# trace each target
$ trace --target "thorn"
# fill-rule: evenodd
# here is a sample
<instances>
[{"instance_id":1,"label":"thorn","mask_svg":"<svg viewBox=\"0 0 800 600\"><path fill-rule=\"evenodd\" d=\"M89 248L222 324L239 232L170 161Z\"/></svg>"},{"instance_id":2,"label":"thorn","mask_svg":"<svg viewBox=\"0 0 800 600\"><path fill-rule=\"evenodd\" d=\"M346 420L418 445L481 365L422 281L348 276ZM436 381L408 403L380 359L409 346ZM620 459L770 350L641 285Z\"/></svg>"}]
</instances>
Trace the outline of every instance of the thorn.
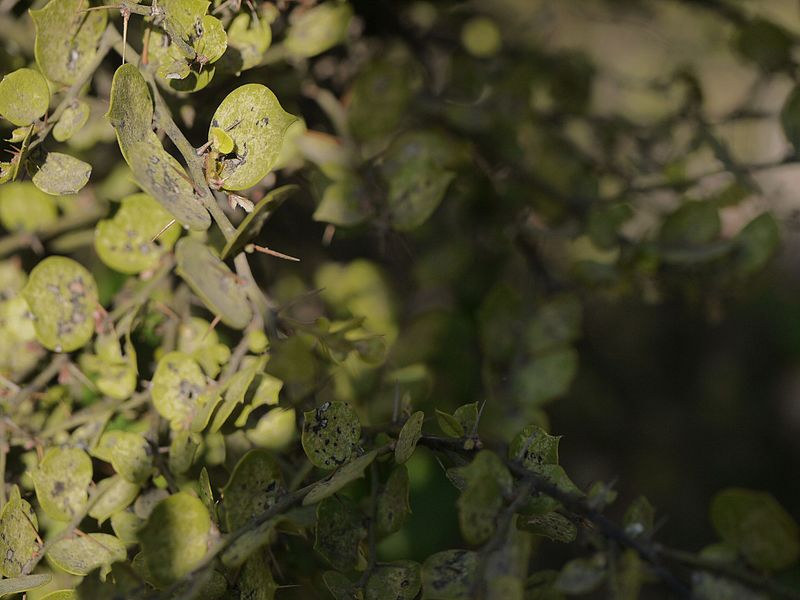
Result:
<instances>
[{"instance_id":1,"label":"thorn","mask_svg":"<svg viewBox=\"0 0 800 600\"><path fill-rule=\"evenodd\" d=\"M123 66L126 62L126 54L127 40L128 24L131 12L129 8L123 6L120 10L122 16L123 22L123 29L122 60Z\"/></svg>"},{"instance_id":2,"label":"thorn","mask_svg":"<svg viewBox=\"0 0 800 600\"><path fill-rule=\"evenodd\" d=\"M176 223L176 219L173 218L173 219L168 222L150 241L152 242L151 243L155 242L162 234L174 224Z\"/></svg>"},{"instance_id":3,"label":"thorn","mask_svg":"<svg viewBox=\"0 0 800 600\"><path fill-rule=\"evenodd\" d=\"M252 245L254 250L261 253L266 254L287 260L298 262L300 261L300 259L271 249L269 248L256 245Z\"/></svg>"},{"instance_id":4,"label":"thorn","mask_svg":"<svg viewBox=\"0 0 800 600\"><path fill-rule=\"evenodd\" d=\"M206 330L203 335L199 341L201 342L209 335L211 331L213 331L222 318L218 315L216 315L209 326Z\"/></svg>"},{"instance_id":5,"label":"thorn","mask_svg":"<svg viewBox=\"0 0 800 600\"><path fill-rule=\"evenodd\" d=\"M333 224L328 224L325 229L323 234L322 241L323 246L327 247L331 244L336 228Z\"/></svg>"}]
</instances>

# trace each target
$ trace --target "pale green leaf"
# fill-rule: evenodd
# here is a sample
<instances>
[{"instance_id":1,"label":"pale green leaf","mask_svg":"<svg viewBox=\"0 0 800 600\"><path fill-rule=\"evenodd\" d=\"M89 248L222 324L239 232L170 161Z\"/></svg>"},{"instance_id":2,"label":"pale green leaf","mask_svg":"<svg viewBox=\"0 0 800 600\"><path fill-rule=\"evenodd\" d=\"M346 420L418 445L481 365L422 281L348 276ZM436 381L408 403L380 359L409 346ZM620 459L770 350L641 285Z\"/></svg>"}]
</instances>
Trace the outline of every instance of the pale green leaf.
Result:
<instances>
[{"instance_id":1,"label":"pale green leaf","mask_svg":"<svg viewBox=\"0 0 800 600\"><path fill-rule=\"evenodd\" d=\"M79 130L85 125L89 118L90 114L90 107L85 101L78 99L74 99L62 113L52 130L53 137L58 141L62 142L68 140Z\"/></svg>"},{"instance_id":2,"label":"pale green leaf","mask_svg":"<svg viewBox=\"0 0 800 600\"><path fill-rule=\"evenodd\" d=\"M98 567L102 567L103 571L109 571L111 563L126 560L127 554L124 544L115 536L102 533L91 533L80 536L59 540L48 550L46 556L53 565L66 572L74 575L85 576Z\"/></svg>"},{"instance_id":3,"label":"pale green leaf","mask_svg":"<svg viewBox=\"0 0 800 600\"><path fill-rule=\"evenodd\" d=\"M93 469L90 457L83 450L76 448L50 448L45 454L38 468L32 473L37 499L42 508L50 518L60 521L70 521L84 510L88 500L88 487L92 480Z\"/></svg>"},{"instance_id":4,"label":"pale green leaf","mask_svg":"<svg viewBox=\"0 0 800 600\"><path fill-rule=\"evenodd\" d=\"M56 199L40 190L30 182L21 182L15 181L0 186L0 221L5 229L11 232L20 231L35 232L56 222L58 216Z\"/></svg>"},{"instance_id":5,"label":"pale green leaf","mask_svg":"<svg viewBox=\"0 0 800 600\"><path fill-rule=\"evenodd\" d=\"M47 573L42 573L0 580L0 596L29 591L38 588L47 584L52 580L52 576ZM43 600L47 599L52 600L59 600L51 593L44 597ZM64 597L60 600L69 600L69 597Z\"/></svg>"},{"instance_id":6,"label":"pale green leaf","mask_svg":"<svg viewBox=\"0 0 800 600\"><path fill-rule=\"evenodd\" d=\"M75 194L79 191L88 183L92 168L89 164L69 155L56 152L50 152L45 155L44 162L39 166L39 170L32 176L32 181L37 188L46 193L54 195L60 195Z\"/></svg>"},{"instance_id":7,"label":"pale green leaf","mask_svg":"<svg viewBox=\"0 0 800 600\"><path fill-rule=\"evenodd\" d=\"M309 58L322 53L343 41L353 14L353 10L349 3L328 1L301 12L297 17L292 19L284 44L288 51L297 56Z\"/></svg>"},{"instance_id":8,"label":"pale green leaf","mask_svg":"<svg viewBox=\"0 0 800 600\"><path fill-rule=\"evenodd\" d=\"M27 126L45 114L49 108L50 94L46 79L39 72L32 69L22 68L7 74L0 81L0 115L16 126Z\"/></svg>"},{"instance_id":9,"label":"pale green leaf","mask_svg":"<svg viewBox=\"0 0 800 600\"><path fill-rule=\"evenodd\" d=\"M119 475L114 476L101 480L96 489L97 499L87 513L101 524L115 513L124 510L133 503L140 491L140 485L129 481Z\"/></svg>"},{"instance_id":10,"label":"pale green leaf","mask_svg":"<svg viewBox=\"0 0 800 600\"><path fill-rule=\"evenodd\" d=\"M39 555L40 549L37 532L38 522L36 515L29 503L20 497L19 489L14 485L8 500L0 512L0 568L0 574L6 577L18 577L26 573L32 568L33 560Z\"/></svg>"},{"instance_id":11,"label":"pale green leaf","mask_svg":"<svg viewBox=\"0 0 800 600\"><path fill-rule=\"evenodd\" d=\"M161 416L168 420L173 430L185 430L189 428L196 413L200 410L204 392L206 388L206 380L199 366L192 358L181 352L170 352L160 359L153 377L151 391L154 406Z\"/></svg>"}]
</instances>

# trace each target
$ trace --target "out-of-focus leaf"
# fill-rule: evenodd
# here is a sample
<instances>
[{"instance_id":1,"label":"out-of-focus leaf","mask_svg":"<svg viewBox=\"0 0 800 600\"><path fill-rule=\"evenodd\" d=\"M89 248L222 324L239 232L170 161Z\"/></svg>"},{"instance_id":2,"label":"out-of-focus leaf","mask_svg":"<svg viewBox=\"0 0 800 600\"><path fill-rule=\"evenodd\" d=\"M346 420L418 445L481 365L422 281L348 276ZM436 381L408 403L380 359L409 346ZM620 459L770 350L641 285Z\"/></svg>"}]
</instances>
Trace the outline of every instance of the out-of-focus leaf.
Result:
<instances>
[{"instance_id":1,"label":"out-of-focus leaf","mask_svg":"<svg viewBox=\"0 0 800 600\"><path fill-rule=\"evenodd\" d=\"M89 118L90 114L90 106L84 101L76 98L62 113L52 130L53 136L56 140L61 142L66 141L85 125Z\"/></svg>"},{"instance_id":2,"label":"out-of-focus leaf","mask_svg":"<svg viewBox=\"0 0 800 600\"><path fill-rule=\"evenodd\" d=\"M316 512L317 517L316 534L314 549L331 563L333 567L341 571L349 571L357 566L361 558L359 554L359 546L361 542L367 535L366 521L365 517L352 500L345 497L330 497L318 504Z\"/></svg>"},{"instance_id":3,"label":"out-of-focus leaf","mask_svg":"<svg viewBox=\"0 0 800 600\"><path fill-rule=\"evenodd\" d=\"M289 52L297 56L309 58L322 53L343 41L353 14L353 10L349 3L328 1L304 11L297 17L292 19L284 43Z\"/></svg>"},{"instance_id":4,"label":"out-of-focus leaf","mask_svg":"<svg viewBox=\"0 0 800 600\"><path fill-rule=\"evenodd\" d=\"M63 571L74 575L85 576L95 569L101 567L103 572L110 570L110 564L114 562L123 561L127 558L127 553L124 545L117 537L102 533L91 533L80 536L59 540L48 550L46 555L49 561Z\"/></svg>"},{"instance_id":5,"label":"out-of-focus leaf","mask_svg":"<svg viewBox=\"0 0 800 600\"><path fill-rule=\"evenodd\" d=\"M0 596L29 591L38 588L47 584L52 580L52 576L47 573L42 573L0 580ZM55 600L70 600L66 596L62 599L53 596L53 594L48 594L44 599Z\"/></svg>"},{"instance_id":6,"label":"out-of-focus leaf","mask_svg":"<svg viewBox=\"0 0 800 600\"><path fill-rule=\"evenodd\" d=\"M36 515L29 503L20 496L19 488L14 485L8 500L0 512L0 530L3 534L0 538L0 572L3 576L15 578L27 573L31 568L34 558L38 556L40 549L37 532L38 522Z\"/></svg>"},{"instance_id":7,"label":"out-of-focus leaf","mask_svg":"<svg viewBox=\"0 0 800 600\"><path fill-rule=\"evenodd\" d=\"M472 593L475 582L479 560L477 553L465 550L448 550L430 555L423 564L421 573L423 597L432 600L451 600L470 597Z\"/></svg>"},{"instance_id":8,"label":"out-of-focus leaf","mask_svg":"<svg viewBox=\"0 0 800 600\"><path fill-rule=\"evenodd\" d=\"M237 228L234 236L226 242L221 254L222 259L234 256L243 250L246 245L254 240L259 234L265 222L269 219L276 209L280 207L287 198L298 190L298 186L292 185L287 185L272 190L256 204L252 211L244 218Z\"/></svg>"},{"instance_id":9,"label":"out-of-focus leaf","mask_svg":"<svg viewBox=\"0 0 800 600\"><path fill-rule=\"evenodd\" d=\"M46 453L37 470L32 474L37 498L42 508L50 518L61 521L70 521L84 509L88 500L88 487L92 479L92 465L90 457L83 450L76 448L51 448Z\"/></svg>"},{"instance_id":10,"label":"out-of-focus leaf","mask_svg":"<svg viewBox=\"0 0 800 600\"><path fill-rule=\"evenodd\" d=\"M15 181L0 186L0 223L9 231L22 231L35 232L56 222L58 216L56 199L40 190L30 182Z\"/></svg>"},{"instance_id":11,"label":"out-of-focus leaf","mask_svg":"<svg viewBox=\"0 0 800 600\"><path fill-rule=\"evenodd\" d=\"M278 464L269 452L262 450L252 450L243 456L235 467L227 484L222 492L225 521L229 531L234 531L244 525L253 517L263 512L273 505L282 489L282 475Z\"/></svg>"}]
</instances>

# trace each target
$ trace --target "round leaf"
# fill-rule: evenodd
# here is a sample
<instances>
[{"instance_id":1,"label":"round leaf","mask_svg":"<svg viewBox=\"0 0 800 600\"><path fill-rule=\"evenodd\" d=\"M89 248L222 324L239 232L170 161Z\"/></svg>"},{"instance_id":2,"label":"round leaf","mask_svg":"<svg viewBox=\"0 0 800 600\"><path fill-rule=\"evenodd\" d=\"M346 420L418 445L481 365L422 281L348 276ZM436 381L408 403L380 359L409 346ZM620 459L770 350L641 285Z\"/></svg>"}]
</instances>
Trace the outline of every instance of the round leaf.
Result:
<instances>
[{"instance_id":1,"label":"round leaf","mask_svg":"<svg viewBox=\"0 0 800 600\"><path fill-rule=\"evenodd\" d=\"M322 53L343 41L345 37L353 12L349 3L326 2L305 11L297 18L292 21L284 43L290 53L303 57L312 57Z\"/></svg>"},{"instance_id":2,"label":"round leaf","mask_svg":"<svg viewBox=\"0 0 800 600\"><path fill-rule=\"evenodd\" d=\"M229 531L233 531L243 526L253 517L263 512L273 505L282 487L282 477L280 469L276 461L266 450L253 450L244 455L237 464L223 492L225 519Z\"/></svg>"},{"instance_id":3,"label":"round leaf","mask_svg":"<svg viewBox=\"0 0 800 600\"><path fill-rule=\"evenodd\" d=\"M96 493L98 497L89 511L89 515L101 524L115 513L123 510L132 504L138 495L140 490L140 485L131 482L118 475L104 479L98 484Z\"/></svg>"},{"instance_id":4,"label":"round leaf","mask_svg":"<svg viewBox=\"0 0 800 600\"><path fill-rule=\"evenodd\" d=\"M218 127L212 127L210 130L209 135L212 142L212 148L216 151L223 154L228 154L234 150L234 143L232 138L223 130Z\"/></svg>"},{"instance_id":5,"label":"round leaf","mask_svg":"<svg viewBox=\"0 0 800 600\"><path fill-rule=\"evenodd\" d=\"M107 11L80 12L84 5L83 0L50 0L43 9L29 11L35 26L36 36L34 51L36 61L45 76L52 81L66 85L72 85L95 58L98 44L107 24Z\"/></svg>"},{"instance_id":6,"label":"round leaf","mask_svg":"<svg viewBox=\"0 0 800 600\"><path fill-rule=\"evenodd\" d=\"M40 550L37 533L38 523L37 518L30 504L20 497L18 488L14 487L8 501L0 512L0 568L0 574L6 577L17 577L27 572L33 559L37 556Z\"/></svg>"},{"instance_id":7,"label":"round leaf","mask_svg":"<svg viewBox=\"0 0 800 600\"><path fill-rule=\"evenodd\" d=\"M421 568L419 564L413 561L403 560L376 566L369 578L365 590L366 600L413 600L418 594L422 584L421 577Z\"/></svg>"},{"instance_id":8,"label":"round leaf","mask_svg":"<svg viewBox=\"0 0 800 600\"><path fill-rule=\"evenodd\" d=\"M86 124L90 115L90 108L88 104L82 100L75 99L62 113L52 132L55 139L62 142L69 139Z\"/></svg>"},{"instance_id":9,"label":"round leaf","mask_svg":"<svg viewBox=\"0 0 800 600\"><path fill-rule=\"evenodd\" d=\"M367 535L367 529L365 525L365 516L353 501L345 497L327 498L319 504L316 511L317 519L314 549L329 561L333 567L341 571L348 571L356 567L359 561L359 544Z\"/></svg>"},{"instance_id":10,"label":"round leaf","mask_svg":"<svg viewBox=\"0 0 800 600\"><path fill-rule=\"evenodd\" d=\"M376 516L376 524L379 533L385 535L399 531L407 515L411 512L409 502L410 483L407 468L403 465L399 465L391 473L385 485L377 497Z\"/></svg>"},{"instance_id":11,"label":"round leaf","mask_svg":"<svg viewBox=\"0 0 800 600\"><path fill-rule=\"evenodd\" d=\"M91 533L57 541L47 552L47 557L53 565L68 573L81 576L85 576L98 567L108 569L111 563L125 560L127 556L125 545L116 536L100 533Z\"/></svg>"},{"instance_id":12,"label":"round leaf","mask_svg":"<svg viewBox=\"0 0 800 600\"><path fill-rule=\"evenodd\" d=\"M212 522L206 508L200 499L186 492L179 492L160 502L153 510L140 532L140 540L146 564L155 583L165 586L175 582L191 572L203 559L206 554Z\"/></svg>"},{"instance_id":13,"label":"round leaf","mask_svg":"<svg viewBox=\"0 0 800 600\"><path fill-rule=\"evenodd\" d=\"M260 84L246 84L231 92L222 102L214 113L210 128L220 128L230 136L234 143L234 152L220 158L220 176L223 182L223 187L228 190L241 190L255 185L270 171L278 158L285 133L289 126L297 119L284 111L275 95L266 87Z\"/></svg>"},{"instance_id":14,"label":"round leaf","mask_svg":"<svg viewBox=\"0 0 800 600\"><path fill-rule=\"evenodd\" d=\"M92 480L92 463L90 457L84 451L77 448L51 448L46 453L37 470L32 475L37 498L42 508L50 518L60 521L70 521L84 509L88 500L88 487Z\"/></svg>"},{"instance_id":15,"label":"round leaf","mask_svg":"<svg viewBox=\"0 0 800 600\"><path fill-rule=\"evenodd\" d=\"M190 238L183 238L177 243L175 253L177 264L177 272L201 299L211 312L220 317L223 323L235 329L242 329L250 323L252 314L244 286L240 285L236 276L211 250L207 245Z\"/></svg>"},{"instance_id":16,"label":"round leaf","mask_svg":"<svg viewBox=\"0 0 800 600\"><path fill-rule=\"evenodd\" d=\"M134 274L155 268L161 259L173 246L180 234L180 227L176 225L169 225L173 218L158 202L146 194L135 194L122 199L120 208L112 219L100 221L95 228L94 246L100 259L111 268L124 273ZM157 239L152 241L157 234Z\"/></svg>"},{"instance_id":17,"label":"round leaf","mask_svg":"<svg viewBox=\"0 0 800 600\"><path fill-rule=\"evenodd\" d=\"M712 525L722 540L737 548L750 564L759 569L774 571L783 569L795 563L800 555L800 544L797 524L779 503L768 493L738 488L729 488L717 494L712 501L710 510Z\"/></svg>"},{"instance_id":18,"label":"round leaf","mask_svg":"<svg viewBox=\"0 0 800 600\"><path fill-rule=\"evenodd\" d=\"M270 46L272 39L270 26L266 19L252 19L250 13L244 12L235 17L227 27L228 49L226 56L234 51L238 54L235 59L235 71L242 71L255 67L260 63L264 53ZM227 59L223 58L222 63Z\"/></svg>"},{"instance_id":19,"label":"round leaf","mask_svg":"<svg viewBox=\"0 0 800 600\"><path fill-rule=\"evenodd\" d=\"M32 69L22 68L5 75L0 82L0 115L17 126L29 125L46 113L49 107L50 95L46 79L39 72Z\"/></svg>"},{"instance_id":20,"label":"round leaf","mask_svg":"<svg viewBox=\"0 0 800 600\"><path fill-rule=\"evenodd\" d=\"M361 430L360 422L356 413L349 405L338 402L326 402L318 408L304 413L304 422L302 434L302 446L311 463L322 469L331 470L347 462L360 438Z\"/></svg>"},{"instance_id":21,"label":"round leaf","mask_svg":"<svg viewBox=\"0 0 800 600\"><path fill-rule=\"evenodd\" d=\"M540 427L536 425L529 425L516 435L509 447L509 458L518 461L529 470L535 470L543 464L558 464L558 447L561 436L552 436Z\"/></svg>"},{"instance_id":22,"label":"round leaf","mask_svg":"<svg viewBox=\"0 0 800 600\"><path fill-rule=\"evenodd\" d=\"M433 554L426 559L423 565L421 574L423 591L423 597L432 600L449 600L455 598L467 598L471 596L479 561L478 555L474 552L463 550L448 550Z\"/></svg>"},{"instance_id":23,"label":"round leaf","mask_svg":"<svg viewBox=\"0 0 800 600\"><path fill-rule=\"evenodd\" d=\"M42 229L54 223L58 217L56 199L40 190L30 182L18 182L14 181L0 186L0 223L9 231L23 231L34 232Z\"/></svg>"},{"instance_id":24,"label":"round leaf","mask_svg":"<svg viewBox=\"0 0 800 600\"><path fill-rule=\"evenodd\" d=\"M206 388L206 379L199 365L190 357L180 352L170 352L160 359L152 380L151 393L154 405L159 414L170 422L172 430L185 430L189 428L196 413L200 410L204 392Z\"/></svg>"},{"instance_id":25,"label":"round leaf","mask_svg":"<svg viewBox=\"0 0 800 600\"><path fill-rule=\"evenodd\" d=\"M34 185L45 193L56 195L75 194L87 184L92 170L91 165L72 156L56 152L48 152L44 161L32 178Z\"/></svg>"},{"instance_id":26,"label":"round leaf","mask_svg":"<svg viewBox=\"0 0 800 600\"><path fill-rule=\"evenodd\" d=\"M31 272L29 280L22 293L35 317L34 324L38 341L47 348L59 352L69 352L84 346L91 338L95 327L93 314L98 302L98 291L93 276L81 265L68 257L50 256L38 263Z\"/></svg>"},{"instance_id":27,"label":"round leaf","mask_svg":"<svg viewBox=\"0 0 800 600\"><path fill-rule=\"evenodd\" d=\"M117 473L130 482L135 483L143 483L152 473L152 450L146 439L140 434L126 431L112 430L103 434L98 444L98 448L106 455Z\"/></svg>"}]
</instances>

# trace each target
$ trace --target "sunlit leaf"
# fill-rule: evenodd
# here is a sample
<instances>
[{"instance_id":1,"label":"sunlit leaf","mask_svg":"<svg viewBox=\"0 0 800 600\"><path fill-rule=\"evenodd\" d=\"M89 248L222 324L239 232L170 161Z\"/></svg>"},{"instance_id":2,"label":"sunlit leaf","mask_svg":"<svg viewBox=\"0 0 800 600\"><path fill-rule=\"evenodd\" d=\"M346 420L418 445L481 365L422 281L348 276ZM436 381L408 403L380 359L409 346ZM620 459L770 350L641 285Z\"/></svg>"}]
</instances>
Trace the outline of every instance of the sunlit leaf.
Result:
<instances>
[{"instance_id":1,"label":"sunlit leaf","mask_svg":"<svg viewBox=\"0 0 800 600\"><path fill-rule=\"evenodd\" d=\"M86 124L90 115L90 107L85 101L78 99L74 99L61 114L52 131L53 137L58 141L62 142L69 139Z\"/></svg>"},{"instance_id":2,"label":"sunlit leaf","mask_svg":"<svg viewBox=\"0 0 800 600\"><path fill-rule=\"evenodd\" d=\"M291 54L303 57L312 57L322 53L343 41L353 14L353 10L349 3L328 1L301 12L291 20L284 44Z\"/></svg>"},{"instance_id":3,"label":"sunlit leaf","mask_svg":"<svg viewBox=\"0 0 800 600\"><path fill-rule=\"evenodd\" d=\"M87 490L92 478L92 465L90 457L83 450L76 448L51 448L46 453L38 468L32 475L39 503L48 516L58 521L70 521L84 509L88 500Z\"/></svg>"},{"instance_id":4,"label":"sunlit leaf","mask_svg":"<svg viewBox=\"0 0 800 600\"><path fill-rule=\"evenodd\" d=\"M151 393L154 405L159 414L170 422L170 426L174 430L188 429L196 413L200 410L204 392L206 388L206 380L199 366L192 358L180 352L172 352L165 355L160 359L152 380Z\"/></svg>"},{"instance_id":5,"label":"sunlit leaf","mask_svg":"<svg viewBox=\"0 0 800 600\"><path fill-rule=\"evenodd\" d=\"M233 153L220 157L220 177L223 182L222 187L228 190L241 190L255 185L271 170L279 155L284 135L296 118L283 110L274 94L266 87L260 84L246 84L233 91L224 99L215 112L209 128L220 128L231 137L235 145Z\"/></svg>"},{"instance_id":6,"label":"sunlit leaf","mask_svg":"<svg viewBox=\"0 0 800 600\"><path fill-rule=\"evenodd\" d=\"M360 438L361 426L358 416L349 405L338 402L327 402L316 409L304 413L304 421L302 433L302 446L311 463L322 469L331 470L347 462Z\"/></svg>"},{"instance_id":7,"label":"sunlit leaf","mask_svg":"<svg viewBox=\"0 0 800 600\"><path fill-rule=\"evenodd\" d=\"M33 590L47 584L52 580L52 576L47 573L41 573L19 577L15 577L8 579L0 580L0 596L3 596ZM57 600L70 600L70 597L65 596L61 599L51 594L49 594L42 599Z\"/></svg>"},{"instance_id":8,"label":"sunlit leaf","mask_svg":"<svg viewBox=\"0 0 800 600\"><path fill-rule=\"evenodd\" d=\"M288 408L274 407L258 420L255 426L245 431L247 438L254 444L259 447L274 450L284 449L295 437L296 431L296 412L294 408Z\"/></svg>"},{"instance_id":9,"label":"sunlit leaf","mask_svg":"<svg viewBox=\"0 0 800 600\"><path fill-rule=\"evenodd\" d=\"M0 115L15 125L20 126L28 125L44 115L49 108L50 94L46 79L39 72L32 69L24 68L6 74L0 82Z\"/></svg>"},{"instance_id":10,"label":"sunlit leaf","mask_svg":"<svg viewBox=\"0 0 800 600\"><path fill-rule=\"evenodd\" d=\"M87 575L93 570L101 566L104 571L110 570L110 563L126 560L127 554L124 544L116 537L108 534L98 533L91 533L80 536L59 540L48 550L46 556L51 563L60 569L71 574L83 576Z\"/></svg>"},{"instance_id":11,"label":"sunlit leaf","mask_svg":"<svg viewBox=\"0 0 800 600\"><path fill-rule=\"evenodd\" d=\"M213 314L219 317L224 324L236 329L242 329L250 323L252 313L244 286L240 284L235 274L212 251L207 245L191 238L183 238L176 244L175 253L177 265L176 271L200 298Z\"/></svg>"},{"instance_id":12,"label":"sunlit leaf","mask_svg":"<svg viewBox=\"0 0 800 600\"><path fill-rule=\"evenodd\" d=\"M44 162L39 166L39 170L32 176L32 181L36 187L48 194L57 195L75 194L79 191L88 183L92 168L89 164L69 155L56 152L50 152L45 155Z\"/></svg>"},{"instance_id":13,"label":"sunlit leaf","mask_svg":"<svg viewBox=\"0 0 800 600\"><path fill-rule=\"evenodd\" d=\"M58 217L56 199L40 190L30 182L22 182L16 181L0 186L0 222L7 231L21 231L35 232L54 223Z\"/></svg>"},{"instance_id":14,"label":"sunlit leaf","mask_svg":"<svg viewBox=\"0 0 800 600\"><path fill-rule=\"evenodd\" d=\"M104 479L98 484L96 492L98 498L93 504L89 511L89 515L97 520L101 524L113 515L113 514L123 510L132 504L138 495L140 490L140 485L129 481L119 475L114 476Z\"/></svg>"},{"instance_id":15,"label":"sunlit leaf","mask_svg":"<svg viewBox=\"0 0 800 600\"><path fill-rule=\"evenodd\" d=\"M34 325L37 337L41 344L47 348L59 352L68 352L81 347L88 342L94 332L94 323L93 314L98 302L97 286L90 272L74 260L64 257L50 256L38 263L31 272L29 280L22 293L35 317Z\"/></svg>"},{"instance_id":16,"label":"sunlit leaf","mask_svg":"<svg viewBox=\"0 0 800 600\"><path fill-rule=\"evenodd\" d=\"M230 356L230 349L227 345L220 343L217 331L211 328L211 323L204 319L197 317L192 317L182 321L178 328L178 350L188 355L198 362L208 376L214 378L219 374L222 365L226 364Z\"/></svg>"},{"instance_id":17,"label":"sunlit leaf","mask_svg":"<svg viewBox=\"0 0 800 600\"><path fill-rule=\"evenodd\" d=\"M238 72L252 68L258 65L272 41L272 34L270 26L266 19L261 18L253 19L249 13L244 12L235 16L227 27L228 49L221 62L225 63L225 57L230 54L236 53L236 59L231 58L231 70Z\"/></svg>"},{"instance_id":18,"label":"sunlit leaf","mask_svg":"<svg viewBox=\"0 0 800 600\"><path fill-rule=\"evenodd\" d=\"M160 502L153 510L140 532L140 540L146 563L155 582L160 585L168 585L175 582L189 573L203 560L207 550L212 523L208 512L200 499L186 492L179 492Z\"/></svg>"},{"instance_id":19,"label":"sunlit leaf","mask_svg":"<svg viewBox=\"0 0 800 600\"><path fill-rule=\"evenodd\" d=\"M39 555L40 549L37 532L38 522L36 515L29 503L20 497L19 489L14 485L8 500L0 512L0 567L0 573L6 577L18 577L30 570L33 560Z\"/></svg>"},{"instance_id":20,"label":"sunlit leaf","mask_svg":"<svg viewBox=\"0 0 800 600\"><path fill-rule=\"evenodd\" d=\"M95 451L96 455L111 463L117 473L132 483L143 483L152 473L153 450L147 440L140 434L126 431L112 430L103 434Z\"/></svg>"},{"instance_id":21,"label":"sunlit leaf","mask_svg":"<svg viewBox=\"0 0 800 600\"><path fill-rule=\"evenodd\" d=\"M100 221L95 228L94 246L101 260L110 267L120 272L133 274L155 268L161 259L173 246L180 234L180 228L177 224L169 225L173 218L159 203L146 194L135 194L122 199L120 208L111 219Z\"/></svg>"},{"instance_id":22,"label":"sunlit leaf","mask_svg":"<svg viewBox=\"0 0 800 600\"><path fill-rule=\"evenodd\" d=\"M80 12L84 6L82 0L50 0L43 9L29 11L36 30L35 53L36 61L45 76L52 81L66 85L74 84L97 55L97 47L107 23L107 11Z\"/></svg>"}]
</instances>

